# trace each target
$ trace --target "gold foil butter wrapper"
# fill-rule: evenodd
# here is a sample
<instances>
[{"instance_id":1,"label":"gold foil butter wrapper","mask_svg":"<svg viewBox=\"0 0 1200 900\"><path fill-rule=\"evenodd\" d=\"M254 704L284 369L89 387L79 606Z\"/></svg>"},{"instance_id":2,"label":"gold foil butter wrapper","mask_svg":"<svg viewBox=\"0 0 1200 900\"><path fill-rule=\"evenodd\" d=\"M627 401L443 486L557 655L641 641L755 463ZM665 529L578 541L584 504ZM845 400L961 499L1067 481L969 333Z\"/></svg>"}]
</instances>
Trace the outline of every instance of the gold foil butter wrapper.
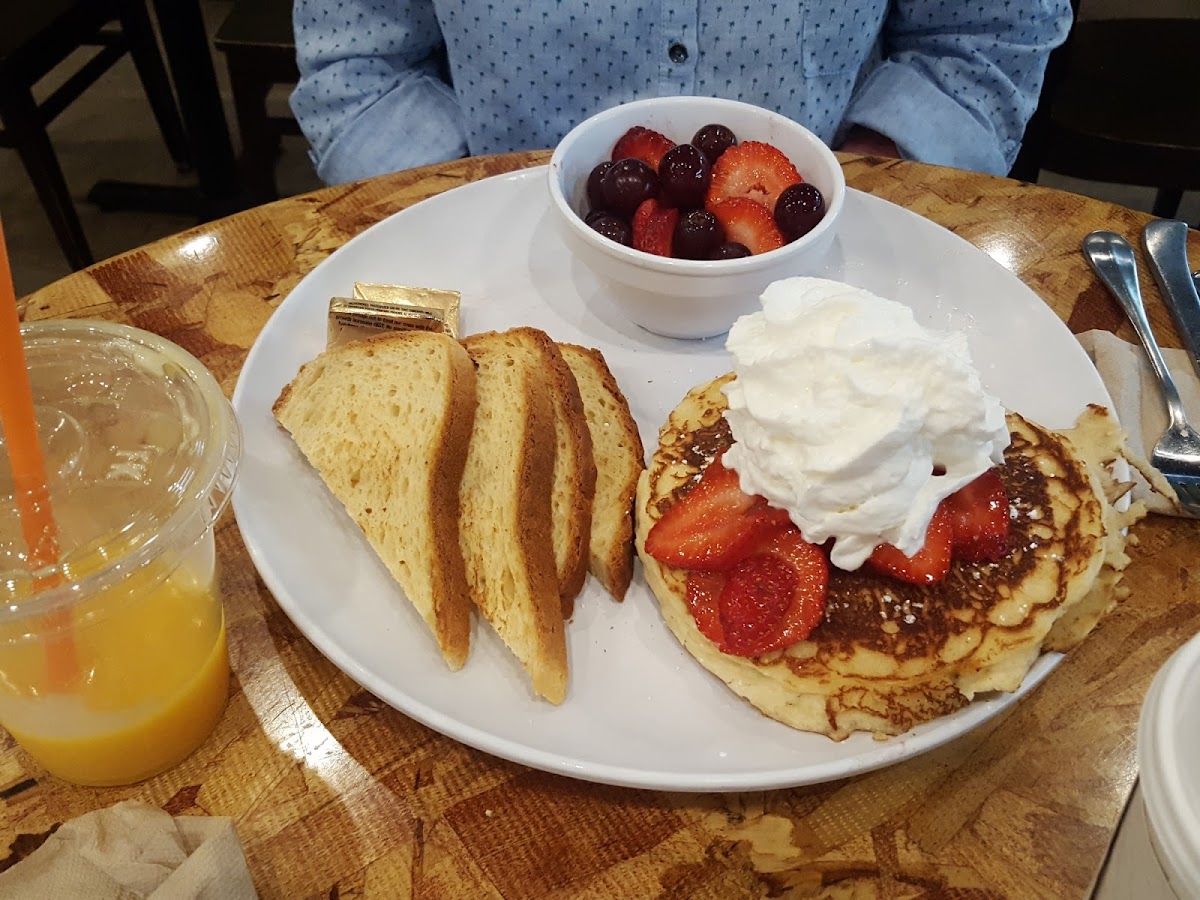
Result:
<instances>
[{"instance_id":1,"label":"gold foil butter wrapper","mask_svg":"<svg viewBox=\"0 0 1200 900\"><path fill-rule=\"evenodd\" d=\"M327 343L329 347L364 339L388 331L418 330L443 332L458 339L460 294L456 291L419 287L356 283L352 297L334 297L329 306Z\"/></svg>"}]
</instances>

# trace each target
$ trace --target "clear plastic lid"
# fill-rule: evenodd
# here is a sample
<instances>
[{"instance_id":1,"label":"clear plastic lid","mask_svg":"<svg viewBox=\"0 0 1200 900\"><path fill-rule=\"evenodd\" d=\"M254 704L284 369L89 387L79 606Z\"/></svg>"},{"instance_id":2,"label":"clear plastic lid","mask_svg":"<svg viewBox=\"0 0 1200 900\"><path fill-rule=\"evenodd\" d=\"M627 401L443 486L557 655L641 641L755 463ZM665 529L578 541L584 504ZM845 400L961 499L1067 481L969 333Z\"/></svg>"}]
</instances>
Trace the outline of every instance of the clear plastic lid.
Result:
<instances>
[{"instance_id":1,"label":"clear plastic lid","mask_svg":"<svg viewBox=\"0 0 1200 900\"><path fill-rule=\"evenodd\" d=\"M50 504L58 530L59 562L35 571L21 527L7 451L0 454L0 620L42 613L108 586L162 553L191 546L215 522L232 492L241 451L241 435L233 410L216 381L198 360L171 342L142 330L105 322L62 320L21 326L46 467Z\"/></svg>"}]
</instances>

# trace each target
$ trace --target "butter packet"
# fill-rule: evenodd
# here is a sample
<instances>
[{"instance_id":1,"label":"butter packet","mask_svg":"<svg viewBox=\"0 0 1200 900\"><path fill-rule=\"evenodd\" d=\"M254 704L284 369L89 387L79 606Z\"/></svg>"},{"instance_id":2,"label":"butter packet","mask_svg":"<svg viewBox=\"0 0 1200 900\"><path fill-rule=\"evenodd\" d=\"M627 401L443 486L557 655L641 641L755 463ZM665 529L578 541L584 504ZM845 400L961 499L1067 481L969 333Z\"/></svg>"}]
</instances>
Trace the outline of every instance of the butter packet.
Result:
<instances>
[{"instance_id":1,"label":"butter packet","mask_svg":"<svg viewBox=\"0 0 1200 900\"><path fill-rule=\"evenodd\" d=\"M358 282L354 286L353 297L332 297L329 306L327 343L329 347L363 339L386 331L417 330L444 332L457 340L459 329L459 311L461 295L456 291L419 287L374 284Z\"/></svg>"}]
</instances>

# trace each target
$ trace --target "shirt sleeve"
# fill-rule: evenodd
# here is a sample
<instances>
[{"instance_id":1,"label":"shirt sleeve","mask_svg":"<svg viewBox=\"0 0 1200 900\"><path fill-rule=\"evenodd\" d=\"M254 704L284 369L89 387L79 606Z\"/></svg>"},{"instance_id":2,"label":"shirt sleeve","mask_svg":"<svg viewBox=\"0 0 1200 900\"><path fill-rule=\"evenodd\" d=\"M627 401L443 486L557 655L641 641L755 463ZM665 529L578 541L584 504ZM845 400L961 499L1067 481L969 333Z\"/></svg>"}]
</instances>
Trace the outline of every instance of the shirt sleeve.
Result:
<instances>
[{"instance_id":1,"label":"shirt sleeve","mask_svg":"<svg viewBox=\"0 0 1200 900\"><path fill-rule=\"evenodd\" d=\"M882 59L859 83L848 107L842 126L861 125L891 138L906 158L1001 175L1007 174L1018 152L1026 125L1036 106L1049 53L1066 38L1072 20L1069 0L898 0L889 12L882 35Z\"/></svg>"},{"instance_id":2,"label":"shirt sleeve","mask_svg":"<svg viewBox=\"0 0 1200 900\"><path fill-rule=\"evenodd\" d=\"M467 151L463 121L454 91L439 75L439 60L444 53L441 31L430 0L337 0L295 0L293 16L300 79L289 101L311 148L311 156L323 182L334 184L463 156Z\"/></svg>"}]
</instances>

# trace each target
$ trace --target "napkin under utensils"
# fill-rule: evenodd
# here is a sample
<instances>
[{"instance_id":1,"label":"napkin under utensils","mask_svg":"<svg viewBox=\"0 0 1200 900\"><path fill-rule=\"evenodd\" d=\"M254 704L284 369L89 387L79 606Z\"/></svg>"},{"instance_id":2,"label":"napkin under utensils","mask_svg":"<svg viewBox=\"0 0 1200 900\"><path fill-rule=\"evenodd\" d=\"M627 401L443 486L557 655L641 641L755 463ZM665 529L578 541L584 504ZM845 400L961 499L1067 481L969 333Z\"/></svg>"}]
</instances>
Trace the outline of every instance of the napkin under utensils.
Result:
<instances>
[{"instance_id":1,"label":"napkin under utensils","mask_svg":"<svg viewBox=\"0 0 1200 900\"><path fill-rule=\"evenodd\" d=\"M1127 445L1134 458L1145 461L1168 425L1169 421L1158 383L1142 348L1103 330L1092 330L1078 335L1078 339L1096 367L1113 401L1114 411L1127 434ZM1173 376L1188 418L1194 422L1200 422L1200 382L1188 353L1175 349L1163 349L1164 359ZM1134 484L1132 499L1142 501L1150 512L1178 516L1186 515L1175 499L1173 492L1157 472L1144 462L1153 480L1153 486L1138 466L1131 467Z\"/></svg>"}]
</instances>

